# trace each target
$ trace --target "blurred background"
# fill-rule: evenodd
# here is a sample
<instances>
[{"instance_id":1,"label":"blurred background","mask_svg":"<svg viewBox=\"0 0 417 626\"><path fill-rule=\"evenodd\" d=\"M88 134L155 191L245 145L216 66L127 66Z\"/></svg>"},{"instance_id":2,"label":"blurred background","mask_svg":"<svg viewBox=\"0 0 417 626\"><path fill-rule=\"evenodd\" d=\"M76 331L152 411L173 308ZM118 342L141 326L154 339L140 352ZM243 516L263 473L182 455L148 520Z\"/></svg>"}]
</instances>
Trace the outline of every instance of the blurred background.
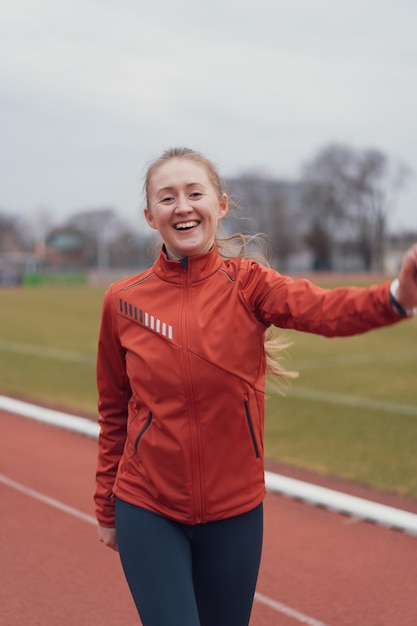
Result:
<instances>
[{"instance_id":1,"label":"blurred background","mask_svg":"<svg viewBox=\"0 0 417 626\"><path fill-rule=\"evenodd\" d=\"M416 37L417 5L414 0L351 0L348 4L325 0L209 0L159 0L149 3L126 0L16 0L0 4L0 104L1 110L0 227L0 392L96 417L95 357L102 295L109 282L150 264L155 254L154 234L142 219L142 180L147 164L167 148L177 145L198 149L215 162L237 207L227 218L227 231L264 232L271 236L272 265L284 273L311 275L320 285L367 284L395 275L406 247L417 241L417 147L414 136L417 125ZM415 384L417 324L416 320L347 340L295 334L286 365L301 374L285 398L270 393L266 417L266 457L417 497L417 388Z\"/></svg>"},{"instance_id":2,"label":"blurred background","mask_svg":"<svg viewBox=\"0 0 417 626\"><path fill-rule=\"evenodd\" d=\"M148 264L152 256L150 234L142 219L142 176L148 162L172 145L184 145L203 152L217 164L240 210L229 218L228 229L267 232L273 240L273 264L283 272L328 271L396 271L403 251L417 236L417 147L412 135L417 125L416 36L417 6L413 0L335 3L330 0L259 0L255 3L238 0L163 0L152 2L93 0L17 0L0 5L0 103L1 109L0 222L0 281L4 284L43 281L46 275L88 276L88 280L104 280Z\"/></svg>"}]
</instances>

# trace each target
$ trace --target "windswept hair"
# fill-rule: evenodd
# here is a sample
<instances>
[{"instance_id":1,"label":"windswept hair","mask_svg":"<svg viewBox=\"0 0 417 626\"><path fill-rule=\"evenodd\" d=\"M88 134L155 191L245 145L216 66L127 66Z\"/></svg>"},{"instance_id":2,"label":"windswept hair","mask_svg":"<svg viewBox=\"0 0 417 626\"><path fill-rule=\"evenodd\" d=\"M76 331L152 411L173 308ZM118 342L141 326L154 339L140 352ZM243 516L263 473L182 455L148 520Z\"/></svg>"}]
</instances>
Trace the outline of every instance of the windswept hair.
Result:
<instances>
[{"instance_id":1,"label":"windswept hair","mask_svg":"<svg viewBox=\"0 0 417 626\"><path fill-rule=\"evenodd\" d=\"M231 235L226 235L220 221L215 239L217 249L220 256L225 260L237 257L255 260L266 267L270 266L268 260L270 249L267 237L262 234L249 235L237 232ZM167 150L159 157L149 164L145 176L143 189L147 204L149 208L149 190L152 177L158 168L173 159L184 159L195 162L204 167L211 182L220 200L226 192L226 185L213 162L197 151L184 147L175 147ZM277 382L283 382L289 384L291 379L297 378L298 373L285 370L281 363L285 350L292 344L281 336L275 326L266 330L265 337L266 373L272 383ZM273 385L275 389L282 393L278 385Z\"/></svg>"},{"instance_id":2,"label":"windswept hair","mask_svg":"<svg viewBox=\"0 0 417 626\"><path fill-rule=\"evenodd\" d=\"M271 267L268 260L270 256L270 244L268 239L265 234L260 233L252 235L248 235L240 233L235 233L230 236L220 235L219 231L223 231L220 223L216 239L216 243L217 249L221 257L225 260L237 257L254 260L267 267ZM298 377L298 373L293 371L289 371L284 368L281 363L287 349L291 346L291 342L283 337L282 333L275 327L271 326L266 330L265 337L266 373L274 389L280 393L282 392L279 386L273 383L282 382L288 385L291 380Z\"/></svg>"}]
</instances>

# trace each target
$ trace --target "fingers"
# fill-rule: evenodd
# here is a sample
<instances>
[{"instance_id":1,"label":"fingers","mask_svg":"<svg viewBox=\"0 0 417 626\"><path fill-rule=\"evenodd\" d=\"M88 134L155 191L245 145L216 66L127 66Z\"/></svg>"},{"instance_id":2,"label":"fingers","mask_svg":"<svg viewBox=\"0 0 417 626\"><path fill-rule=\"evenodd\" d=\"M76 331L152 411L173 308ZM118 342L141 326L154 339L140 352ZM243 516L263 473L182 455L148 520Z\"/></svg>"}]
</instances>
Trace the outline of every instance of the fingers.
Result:
<instances>
[{"instance_id":1,"label":"fingers","mask_svg":"<svg viewBox=\"0 0 417 626\"><path fill-rule=\"evenodd\" d=\"M98 537L99 541L103 543L106 546L115 551L118 551L118 546L117 541L116 532L115 528L109 528L98 525Z\"/></svg>"},{"instance_id":2,"label":"fingers","mask_svg":"<svg viewBox=\"0 0 417 626\"><path fill-rule=\"evenodd\" d=\"M405 253L403 260L403 264L402 268L403 272L417 278L417 243Z\"/></svg>"},{"instance_id":3,"label":"fingers","mask_svg":"<svg viewBox=\"0 0 417 626\"><path fill-rule=\"evenodd\" d=\"M111 549L116 552L118 552L118 546L117 541L116 543L106 544L105 545Z\"/></svg>"},{"instance_id":4,"label":"fingers","mask_svg":"<svg viewBox=\"0 0 417 626\"><path fill-rule=\"evenodd\" d=\"M106 541L100 540L105 546L117 552L118 552L118 546L117 541Z\"/></svg>"},{"instance_id":5,"label":"fingers","mask_svg":"<svg viewBox=\"0 0 417 626\"><path fill-rule=\"evenodd\" d=\"M399 282L397 290L396 298L400 305L406 310L413 310L409 315L414 314L414 310L417 305L417 245L413 245L404 255L401 269L399 275Z\"/></svg>"}]
</instances>

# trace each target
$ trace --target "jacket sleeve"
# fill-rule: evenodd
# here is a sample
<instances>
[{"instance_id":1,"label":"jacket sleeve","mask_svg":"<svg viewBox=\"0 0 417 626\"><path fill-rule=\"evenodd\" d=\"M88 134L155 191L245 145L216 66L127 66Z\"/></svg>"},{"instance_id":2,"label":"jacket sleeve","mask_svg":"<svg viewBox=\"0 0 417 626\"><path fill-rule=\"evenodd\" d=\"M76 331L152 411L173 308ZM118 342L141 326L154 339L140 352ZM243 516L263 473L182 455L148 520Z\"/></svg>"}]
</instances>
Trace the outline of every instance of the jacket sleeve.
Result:
<instances>
[{"instance_id":1,"label":"jacket sleeve","mask_svg":"<svg viewBox=\"0 0 417 626\"><path fill-rule=\"evenodd\" d=\"M296 280L255 263L248 267L248 274L244 292L250 307L264 324L317 334L330 337L355 335L379 327L392 324L403 319L392 307L390 301L390 283L386 282L368 287L341 287L330 289L320 288L304 278Z\"/></svg>"},{"instance_id":2,"label":"jacket sleeve","mask_svg":"<svg viewBox=\"0 0 417 626\"><path fill-rule=\"evenodd\" d=\"M114 527L114 512L113 487L118 467L123 451L126 435L127 424L128 402L131 395L130 385L126 373L125 354L119 338L117 318L112 301L111 287L106 293L104 297L98 346L97 363L97 376L99 423L100 429L98 445L98 458L96 476L96 487L95 498L97 519L102 526Z\"/></svg>"}]
</instances>

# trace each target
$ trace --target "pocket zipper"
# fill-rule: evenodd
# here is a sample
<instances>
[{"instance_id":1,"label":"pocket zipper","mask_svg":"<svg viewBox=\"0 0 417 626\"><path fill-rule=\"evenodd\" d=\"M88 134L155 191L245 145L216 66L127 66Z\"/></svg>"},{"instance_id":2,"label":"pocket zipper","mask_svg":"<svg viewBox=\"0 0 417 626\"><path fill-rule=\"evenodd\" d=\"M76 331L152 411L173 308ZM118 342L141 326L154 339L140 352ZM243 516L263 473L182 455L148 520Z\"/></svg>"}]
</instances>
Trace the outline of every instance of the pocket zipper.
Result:
<instances>
[{"instance_id":1,"label":"pocket zipper","mask_svg":"<svg viewBox=\"0 0 417 626\"><path fill-rule=\"evenodd\" d=\"M146 423L141 430L137 436L134 445L135 452L137 452L138 447L141 439L150 426L152 422L152 418L153 418L152 412L150 412Z\"/></svg>"},{"instance_id":2,"label":"pocket zipper","mask_svg":"<svg viewBox=\"0 0 417 626\"><path fill-rule=\"evenodd\" d=\"M248 400L245 399L244 402L245 412L248 425L253 445L255 452L256 458L259 458L259 451L258 446L256 441L251 418L249 409L249 405Z\"/></svg>"}]
</instances>

